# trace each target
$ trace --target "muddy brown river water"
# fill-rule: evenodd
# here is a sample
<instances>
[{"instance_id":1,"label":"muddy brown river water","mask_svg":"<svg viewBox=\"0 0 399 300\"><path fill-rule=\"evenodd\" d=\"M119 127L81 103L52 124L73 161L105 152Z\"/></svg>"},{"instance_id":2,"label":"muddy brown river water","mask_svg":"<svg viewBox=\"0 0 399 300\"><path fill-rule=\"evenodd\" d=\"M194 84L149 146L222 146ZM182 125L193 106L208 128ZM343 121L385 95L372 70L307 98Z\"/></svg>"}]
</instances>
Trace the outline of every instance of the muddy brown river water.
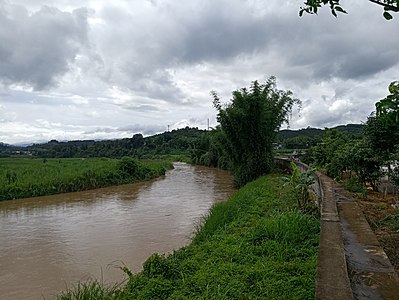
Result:
<instances>
[{"instance_id":1,"label":"muddy brown river water","mask_svg":"<svg viewBox=\"0 0 399 300\"><path fill-rule=\"evenodd\" d=\"M0 299L7 300L53 299L58 292L72 286L79 280L95 278L108 282L122 281L125 275L117 266L127 265L134 272L139 271L146 258L154 252L167 253L187 244L195 231L196 226L214 203L227 199L233 191L231 177L226 171L176 163L175 169L168 171L165 177L142 183L119 186L82 192L0 202Z\"/></svg>"}]
</instances>

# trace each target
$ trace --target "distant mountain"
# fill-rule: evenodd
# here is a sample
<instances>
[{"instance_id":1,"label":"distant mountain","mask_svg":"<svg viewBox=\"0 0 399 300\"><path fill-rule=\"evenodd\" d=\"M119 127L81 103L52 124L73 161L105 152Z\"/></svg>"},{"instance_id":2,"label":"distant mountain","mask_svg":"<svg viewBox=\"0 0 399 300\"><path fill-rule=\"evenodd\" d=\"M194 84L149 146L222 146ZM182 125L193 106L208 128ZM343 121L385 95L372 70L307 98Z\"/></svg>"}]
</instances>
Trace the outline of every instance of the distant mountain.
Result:
<instances>
[{"instance_id":1,"label":"distant mountain","mask_svg":"<svg viewBox=\"0 0 399 300\"><path fill-rule=\"evenodd\" d=\"M200 135L203 135L206 131L195 128L186 127L181 129L174 130L151 136L145 137L141 134L136 134L129 138L110 140L84 140L62 141L52 140L45 143L37 143L24 146L20 145L14 146L3 144L3 147L0 146L0 156L6 157L9 156L30 156L46 158L100 157L113 157L134 156L142 158L171 154L189 154L190 148L194 141L198 139Z\"/></svg>"},{"instance_id":2,"label":"distant mountain","mask_svg":"<svg viewBox=\"0 0 399 300\"><path fill-rule=\"evenodd\" d=\"M307 128L296 130L285 129L280 131L278 135L280 139L284 139L291 138L299 136L305 136L313 138L318 137L320 137L326 129L336 129L340 131L344 132L350 135L351 136L361 136L364 125L360 124L348 124L346 125L340 125L335 127L329 128L323 128L325 129L307 127Z\"/></svg>"},{"instance_id":3,"label":"distant mountain","mask_svg":"<svg viewBox=\"0 0 399 300\"><path fill-rule=\"evenodd\" d=\"M308 127L304 129L294 130L284 129L286 130L281 130L278 134L278 143L284 147L291 149L304 148L308 148L316 144L321 141L323 134L326 129L335 129L345 133L352 138L355 138L361 136L364 125L360 124L348 124L346 125L341 125L331 128L327 128L323 129L315 128Z\"/></svg>"},{"instance_id":4,"label":"distant mountain","mask_svg":"<svg viewBox=\"0 0 399 300\"><path fill-rule=\"evenodd\" d=\"M192 144L207 131L196 128L186 128L174 130L151 136L145 137L140 134L136 134L129 138L110 140L85 140L63 141L52 140L45 143L10 145L4 143L0 143L0 157L15 156L30 156L48 158L75 157L113 157L134 156L142 158L151 157L168 154L189 154ZM304 129L294 130L285 129L280 131L278 135L278 143L285 148L294 149L299 149L308 148L318 143L321 139L325 129L313 128L309 127ZM334 127L334 129L345 132L352 137L361 136L363 125L359 124L349 124Z\"/></svg>"}]
</instances>

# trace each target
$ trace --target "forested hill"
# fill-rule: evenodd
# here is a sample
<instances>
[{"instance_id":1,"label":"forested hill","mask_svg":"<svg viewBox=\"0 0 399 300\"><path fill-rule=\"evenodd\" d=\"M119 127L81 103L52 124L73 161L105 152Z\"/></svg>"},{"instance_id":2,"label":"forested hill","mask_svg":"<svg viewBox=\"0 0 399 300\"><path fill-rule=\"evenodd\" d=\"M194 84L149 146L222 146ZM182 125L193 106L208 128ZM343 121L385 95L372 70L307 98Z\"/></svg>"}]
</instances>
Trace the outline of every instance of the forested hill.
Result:
<instances>
[{"instance_id":1,"label":"forested hill","mask_svg":"<svg viewBox=\"0 0 399 300\"><path fill-rule=\"evenodd\" d=\"M26 147L19 147L3 144L0 148L0 156L16 156L21 155L47 158L88 157L112 157L135 156L139 158L150 158L157 155L180 154L189 154L190 148L193 142L207 131L196 128L192 128L186 127L186 128L174 130L151 136L145 137L141 134L136 134L131 138L127 138L115 140L93 141L95 140L79 140L63 142L52 140L47 143L41 144L36 144Z\"/></svg>"},{"instance_id":2,"label":"forested hill","mask_svg":"<svg viewBox=\"0 0 399 300\"><path fill-rule=\"evenodd\" d=\"M129 138L114 140L94 141L96 140L79 140L64 142L53 140L43 144L35 144L31 146L23 147L18 147L0 143L0 156L31 156L47 158L86 157L112 157L135 156L139 158L148 158L159 155L178 154L184 154L189 155L191 147L198 138L207 132L196 128L186 128L174 130L147 137L145 137L141 134L136 134ZM311 146L321 140L324 129L309 128L297 130L280 130L278 137L278 143L284 147L289 148L303 148ZM344 132L351 136L356 136L361 135L363 125L357 124L351 124L334 127L336 129Z\"/></svg>"},{"instance_id":3,"label":"forested hill","mask_svg":"<svg viewBox=\"0 0 399 300\"><path fill-rule=\"evenodd\" d=\"M323 129L307 127L306 129L292 130L287 129L279 131L278 138L278 144L286 148L292 148L290 149L299 148L307 148L312 146L316 144L321 141L323 134L327 128ZM354 138L361 136L364 125L360 124L350 124L346 125L340 125L329 129L334 129L346 133L349 137Z\"/></svg>"},{"instance_id":4,"label":"forested hill","mask_svg":"<svg viewBox=\"0 0 399 300\"><path fill-rule=\"evenodd\" d=\"M317 137L321 137L321 136L325 130L326 129L323 129L307 127L308 128L296 130L285 129L280 131L278 135L280 140L284 140L288 138L291 138L301 136L305 136L313 138ZM344 132L351 136L358 136L362 134L362 130L364 126L365 125L359 124L350 124L346 125L341 125L331 128L332 129L336 129L340 131Z\"/></svg>"}]
</instances>

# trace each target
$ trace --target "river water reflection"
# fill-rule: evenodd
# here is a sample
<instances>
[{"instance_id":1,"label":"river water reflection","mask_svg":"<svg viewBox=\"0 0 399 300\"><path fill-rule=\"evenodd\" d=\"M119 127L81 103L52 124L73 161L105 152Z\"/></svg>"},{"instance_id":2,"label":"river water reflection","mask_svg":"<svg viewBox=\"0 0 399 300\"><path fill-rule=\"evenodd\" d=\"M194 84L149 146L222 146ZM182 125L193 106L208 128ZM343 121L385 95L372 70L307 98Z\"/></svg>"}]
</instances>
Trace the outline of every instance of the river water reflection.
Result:
<instances>
[{"instance_id":1,"label":"river water reflection","mask_svg":"<svg viewBox=\"0 0 399 300\"><path fill-rule=\"evenodd\" d=\"M224 200L233 192L231 175L224 171L176 163L175 169L167 172L166 176L152 181L75 193L0 202L0 299L6 300L31 299L52 299L57 292L81 280L95 277L108 282L121 281L124 277L123 273L114 265L120 266L124 264L136 272L140 270L143 262L154 252L165 253L181 247L190 241L196 225L207 212L213 203Z\"/></svg>"}]
</instances>

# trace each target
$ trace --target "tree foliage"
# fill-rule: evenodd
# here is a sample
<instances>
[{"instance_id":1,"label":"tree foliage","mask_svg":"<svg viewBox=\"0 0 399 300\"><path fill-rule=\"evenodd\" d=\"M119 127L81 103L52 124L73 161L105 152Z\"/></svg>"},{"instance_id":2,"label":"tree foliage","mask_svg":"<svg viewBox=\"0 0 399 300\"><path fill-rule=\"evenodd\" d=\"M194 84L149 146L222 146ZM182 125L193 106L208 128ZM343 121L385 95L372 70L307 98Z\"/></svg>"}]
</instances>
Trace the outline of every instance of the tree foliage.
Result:
<instances>
[{"instance_id":1,"label":"tree foliage","mask_svg":"<svg viewBox=\"0 0 399 300\"><path fill-rule=\"evenodd\" d=\"M399 81L394 81L390 83L388 89L390 94L386 98L382 99L376 103L376 109L377 117L385 118L383 120L393 125L397 125L399 122Z\"/></svg>"},{"instance_id":2,"label":"tree foliage","mask_svg":"<svg viewBox=\"0 0 399 300\"><path fill-rule=\"evenodd\" d=\"M270 77L263 85L254 80L249 89L245 88L233 92L233 97L230 103L226 105L222 105L221 101L216 92L212 92L214 100L214 105L218 112L217 117L221 129L225 138L225 142L223 148L229 158L234 176L236 185L241 186L270 171L273 165L273 143L276 141L277 133L282 123L288 122L288 118L294 104L300 103L298 99L293 98L292 91L277 90L275 77Z\"/></svg>"},{"instance_id":3,"label":"tree foliage","mask_svg":"<svg viewBox=\"0 0 399 300\"><path fill-rule=\"evenodd\" d=\"M290 178L287 178L288 182L286 183L292 187L300 209L304 212L308 211L311 207L311 194L310 189L311 185L315 182L315 169L310 169L304 172L301 172L296 164L292 160L290 163L292 172Z\"/></svg>"},{"instance_id":4,"label":"tree foliage","mask_svg":"<svg viewBox=\"0 0 399 300\"><path fill-rule=\"evenodd\" d=\"M230 161L228 156L223 146L227 142L224 134L220 128L220 125L216 128L199 137L192 145L190 156L192 163L197 164L204 165L210 167L215 167L223 169L230 169Z\"/></svg>"},{"instance_id":5,"label":"tree foliage","mask_svg":"<svg viewBox=\"0 0 399 300\"><path fill-rule=\"evenodd\" d=\"M323 6L327 5L331 8L331 12L336 18L338 13L347 13L341 5L340 0L306 0L304 3L305 6L300 8L299 15L301 16L305 13L313 14L317 14L319 9ZM383 15L385 19L390 20L393 18L391 12L399 12L399 0L370 0L368 1L383 7L384 11Z\"/></svg>"},{"instance_id":6,"label":"tree foliage","mask_svg":"<svg viewBox=\"0 0 399 300\"><path fill-rule=\"evenodd\" d=\"M121 158L125 156L133 156L137 158L153 158L162 155L189 155L192 144L207 131L196 128L187 128L178 129L146 137L141 134L135 134L130 138L97 141L91 140L80 140L60 142L53 140L43 144L36 144L25 147L12 146L0 143L0 157L19 156L28 156L48 158L67 158L90 157L104 157Z\"/></svg>"},{"instance_id":7,"label":"tree foliage","mask_svg":"<svg viewBox=\"0 0 399 300\"><path fill-rule=\"evenodd\" d=\"M312 163L324 168L329 176L336 178L340 178L345 174L351 176L355 174L360 182L370 184L375 190L382 175L382 166L388 167L389 176L394 180L397 186L399 185L399 82L395 81L389 85L389 95L376 103L376 113L371 114L363 128L363 135L361 138L351 139L347 136L340 134L336 131L326 131L322 141L309 151Z\"/></svg>"}]
</instances>

